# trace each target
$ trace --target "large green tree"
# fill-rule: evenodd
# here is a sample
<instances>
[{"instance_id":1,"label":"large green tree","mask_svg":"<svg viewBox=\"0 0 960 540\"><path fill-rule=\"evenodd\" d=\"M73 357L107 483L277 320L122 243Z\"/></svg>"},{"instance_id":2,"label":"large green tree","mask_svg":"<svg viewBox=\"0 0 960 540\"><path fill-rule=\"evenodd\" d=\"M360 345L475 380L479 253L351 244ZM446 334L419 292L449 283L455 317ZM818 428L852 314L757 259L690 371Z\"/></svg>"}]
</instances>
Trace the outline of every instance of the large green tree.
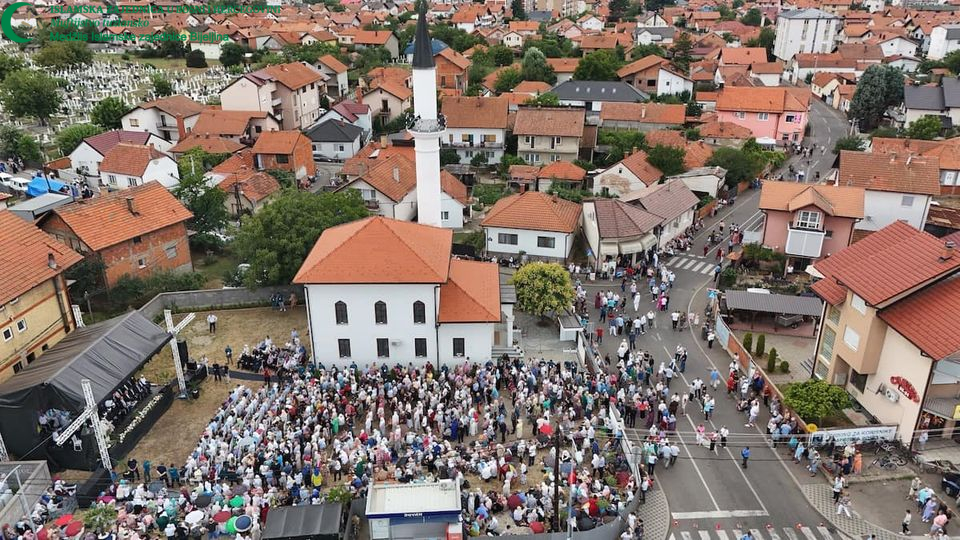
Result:
<instances>
[{"instance_id":1,"label":"large green tree","mask_svg":"<svg viewBox=\"0 0 960 540\"><path fill-rule=\"evenodd\" d=\"M661 46L654 44L642 44L634 47L630 52L630 56L632 60L637 60L652 55L666 58L666 51Z\"/></svg>"},{"instance_id":2,"label":"large green tree","mask_svg":"<svg viewBox=\"0 0 960 540\"><path fill-rule=\"evenodd\" d=\"M943 128L942 121L938 116L930 115L926 115L908 124L906 131L907 137L915 139L931 140L939 136Z\"/></svg>"},{"instance_id":3,"label":"large green tree","mask_svg":"<svg viewBox=\"0 0 960 540\"><path fill-rule=\"evenodd\" d=\"M511 5L511 9L512 15L514 20L526 20L527 16L525 12L524 7L523 0L512 0Z\"/></svg>"},{"instance_id":4,"label":"large green tree","mask_svg":"<svg viewBox=\"0 0 960 540\"><path fill-rule=\"evenodd\" d=\"M805 421L820 423L826 417L836 413L849 405L850 401L850 396L842 387L829 384L826 380L812 379L807 381L790 384L784 392L784 403Z\"/></svg>"},{"instance_id":5,"label":"large green tree","mask_svg":"<svg viewBox=\"0 0 960 540\"><path fill-rule=\"evenodd\" d=\"M855 135L853 136L849 136L843 137L837 140L833 152L838 155L842 150L857 151L863 151L866 146L866 141Z\"/></svg>"},{"instance_id":6,"label":"large green tree","mask_svg":"<svg viewBox=\"0 0 960 540\"><path fill-rule=\"evenodd\" d=\"M90 50L85 42L79 41L51 41L44 45L34 56L35 62L41 66L59 69L71 66L83 64L89 64L93 58L93 54Z\"/></svg>"},{"instance_id":7,"label":"large green tree","mask_svg":"<svg viewBox=\"0 0 960 540\"><path fill-rule=\"evenodd\" d=\"M62 102L62 98L58 89L58 81L45 73L38 71L25 69L10 73L0 86L0 99L6 111L17 118L31 116L37 118L41 125L46 125L47 119L58 110Z\"/></svg>"},{"instance_id":8,"label":"large green tree","mask_svg":"<svg viewBox=\"0 0 960 540\"><path fill-rule=\"evenodd\" d=\"M174 40L164 40L159 43L158 53L161 58L183 58L187 51L185 42L178 39ZM163 28L162 33L166 35L172 35L179 34L180 31L168 25Z\"/></svg>"},{"instance_id":9,"label":"large green tree","mask_svg":"<svg viewBox=\"0 0 960 540\"><path fill-rule=\"evenodd\" d=\"M501 45L496 45L489 48L485 53L489 61L492 65L501 66L511 65L514 61L514 52L508 47ZM476 56L472 59L475 63L477 61Z\"/></svg>"},{"instance_id":10,"label":"large green tree","mask_svg":"<svg viewBox=\"0 0 960 540\"><path fill-rule=\"evenodd\" d=\"M615 53L607 50L600 50L591 53L583 57L578 64L573 76L575 80L598 81L606 81L617 80L617 72L623 64L617 57Z\"/></svg>"},{"instance_id":11,"label":"large green tree","mask_svg":"<svg viewBox=\"0 0 960 540\"><path fill-rule=\"evenodd\" d=\"M323 192L316 194L287 188L272 202L243 223L234 243L235 249L243 261L252 265L245 275L245 283L251 286L289 283L321 233L327 228L362 218L368 215L359 191L350 189L337 192Z\"/></svg>"},{"instance_id":12,"label":"large green tree","mask_svg":"<svg viewBox=\"0 0 960 540\"><path fill-rule=\"evenodd\" d=\"M514 275L510 282L516 287L517 308L521 311L542 317L551 314L559 313L571 307L575 297L575 292L569 274L564 267L556 263L533 262L522 266Z\"/></svg>"},{"instance_id":13,"label":"large green tree","mask_svg":"<svg viewBox=\"0 0 960 540\"><path fill-rule=\"evenodd\" d=\"M129 110L122 98L112 96L103 99L96 104L91 112L91 122L96 125L108 130L119 129L122 127L122 118Z\"/></svg>"},{"instance_id":14,"label":"large green tree","mask_svg":"<svg viewBox=\"0 0 960 540\"><path fill-rule=\"evenodd\" d=\"M658 168L666 176L670 176L682 173L686 170L684 165L685 149L678 147L663 145L656 145L648 151L647 161L652 165Z\"/></svg>"},{"instance_id":15,"label":"large green tree","mask_svg":"<svg viewBox=\"0 0 960 540\"><path fill-rule=\"evenodd\" d=\"M708 166L718 166L727 170L726 181L728 185L735 185L739 182L754 178L761 172L763 165L762 161L755 154L746 152L737 148L721 147L716 149L707 163Z\"/></svg>"},{"instance_id":16,"label":"large green tree","mask_svg":"<svg viewBox=\"0 0 960 540\"><path fill-rule=\"evenodd\" d=\"M552 66L548 63L545 55L538 48L528 48L524 54L522 64L521 73L523 80L534 81L542 81L552 85L556 83L557 77Z\"/></svg>"},{"instance_id":17,"label":"large green tree","mask_svg":"<svg viewBox=\"0 0 960 540\"><path fill-rule=\"evenodd\" d=\"M19 157L26 162L35 163L42 161L42 157L40 146L34 137L13 126L2 126L0 129L0 158L7 159Z\"/></svg>"},{"instance_id":18,"label":"large green tree","mask_svg":"<svg viewBox=\"0 0 960 540\"><path fill-rule=\"evenodd\" d=\"M741 18L741 22L745 25L758 27L762 25L763 15L759 8L754 7L748 10Z\"/></svg>"},{"instance_id":19,"label":"large green tree","mask_svg":"<svg viewBox=\"0 0 960 540\"><path fill-rule=\"evenodd\" d=\"M495 92L500 93L509 92L520 83L523 79L520 71L514 68L506 68L499 72L495 85Z\"/></svg>"},{"instance_id":20,"label":"large green tree","mask_svg":"<svg viewBox=\"0 0 960 540\"><path fill-rule=\"evenodd\" d=\"M228 67L241 64L243 63L245 54L251 51L233 42L224 44L221 48L221 53L219 57L220 62L224 67Z\"/></svg>"},{"instance_id":21,"label":"large green tree","mask_svg":"<svg viewBox=\"0 0 960 540\"><path fill-rule=\"evenodd\" d=\"M25 67L25 63L20 58L5 54L0 54L0 82L2 82L10 73L21 70Z\"/></svg>"},{"instance_id":22,"label":"large green tree","mask_svg":"<svg viewBox=\"0 0 960 540\"><path fill-rule=\"evenodd\" d=\"M180 179L174 193L194 215L188 223L188 227L200 234L206 234L222 229L227 222L229 216L225 204L228 194L215 185L210 186L205 176L205 169L203 165L209 158L210 154L198 148L194 148L184 154L178 161L178 166Z\"/></svg>"},{"instance_id":23,"label":"large green tree","mask_svg":"<svg viewBox=\"0 0 960 540\"><path fill-rule=\"evenodd\" d=\"M159 75L154 75L152 78L153 89L158 98L172 95L174 90L171 82L166 77Z\"/></svg>"},{"instance_id":24,"label":"large green tree","mask_svg":"<svg viewBox=\"0 0 960 540\"><path fill-rule=\"evenodd\" d=\"M746 42L746 47L762 47L766 49L768 61L769 60L773 59L773 48L776 37L775 30L770 25L761 29L759 36L756 38L752 38Z\"/></svg>"},{"instance_id":25,"label":"large green tree","mask_svg":"<svg viewBox=\"0 0 960 540\"><path fill-rule=\"evenodd\" d=\"M904 77L902 72L898 69L888 65L871 65L864 73L858 82L856 90L850 104L849 116L859 121L861 131L872 131L880 122L888 108L901 103L904 93Z\"/></svg>"},{"instance_id":26,"label":"large green tree","mask_svg":"<svg viewBox=\"0 0 960 540\"><path fill-rule=\"evenodd\" d=\"M960 50L956 50L949 53L941 60L942 64L950 70L954 74L960 74Z\"/></svg>"},{"instance_id":27,"label":"large green tree","mask_svg":"<svg viewBox=\"0 0 960 540\"><path fill-rule=\"evenodd\" d=\"M693 42L689 35L685 32L681 32L675 41L671 49L672 53L672 63L678 68L683 75L689 73L689 67L692 60L692 56Z\"/></svg>"},{"instance_id":28,"label":"large green tree","mask_svg":"<svg viewBox=\"0 0 960 540\"><path fill-rule=\"evenodd\" d=\"M531 105L549 107L556 107L560 105L558 95L552 92L546 92L535 97L531 97L524 102L525 105Z\"/></svg>"},{"instance_id":29,"label":"large green tree","mask_svg":"<svg viewBox=\"0 0 960 540\"><path fill-rule=\"evenodd\" d=\"M56 143L60 151L62 156L67 156L86 138L103 132L102 128L98 126L90 124L75 124L61 130L56 137Z\"/></svg>"}]
</instances>

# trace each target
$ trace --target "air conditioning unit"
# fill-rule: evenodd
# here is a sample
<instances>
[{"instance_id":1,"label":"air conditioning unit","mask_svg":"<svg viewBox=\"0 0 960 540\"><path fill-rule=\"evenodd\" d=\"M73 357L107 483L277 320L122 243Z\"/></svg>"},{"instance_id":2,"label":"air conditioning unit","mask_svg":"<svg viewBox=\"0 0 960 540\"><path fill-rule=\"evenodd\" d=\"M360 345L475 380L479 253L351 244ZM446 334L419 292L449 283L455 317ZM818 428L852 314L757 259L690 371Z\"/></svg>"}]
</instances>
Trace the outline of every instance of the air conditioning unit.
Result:
<instances>
[{"instance_id":1,"label":"air conditioning unit","mask_svg":"<svg viewBox=\"0 0 960 540\"><path fill-rule=\"evenodd\" d=\"M895 403L899 401L900 396L899 392L893 389L887 388L884 393L885 397L890 401Z\"/></svg>"}]
</instances>

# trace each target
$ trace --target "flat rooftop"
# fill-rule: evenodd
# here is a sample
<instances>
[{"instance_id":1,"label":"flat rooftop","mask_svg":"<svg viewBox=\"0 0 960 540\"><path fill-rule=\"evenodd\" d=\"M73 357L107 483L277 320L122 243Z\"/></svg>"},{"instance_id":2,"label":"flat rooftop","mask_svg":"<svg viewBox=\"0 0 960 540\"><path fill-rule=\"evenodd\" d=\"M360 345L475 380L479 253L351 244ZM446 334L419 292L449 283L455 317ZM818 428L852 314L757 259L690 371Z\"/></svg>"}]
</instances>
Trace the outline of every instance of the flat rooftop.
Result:
<instances>
[{"instance_id":1,"label":"flat rooftop","mask_svg":"<svg viewBox=\"0 0 960 540\"><path fill-rule=\"evenodd\" d=\"M419 514L460 512L460 490L452 480L441 480L433 483L398 483L382 482L371 485L368 492L366 514L367 518L374 518L400 514Z\"/></svg>"}]
</instances>

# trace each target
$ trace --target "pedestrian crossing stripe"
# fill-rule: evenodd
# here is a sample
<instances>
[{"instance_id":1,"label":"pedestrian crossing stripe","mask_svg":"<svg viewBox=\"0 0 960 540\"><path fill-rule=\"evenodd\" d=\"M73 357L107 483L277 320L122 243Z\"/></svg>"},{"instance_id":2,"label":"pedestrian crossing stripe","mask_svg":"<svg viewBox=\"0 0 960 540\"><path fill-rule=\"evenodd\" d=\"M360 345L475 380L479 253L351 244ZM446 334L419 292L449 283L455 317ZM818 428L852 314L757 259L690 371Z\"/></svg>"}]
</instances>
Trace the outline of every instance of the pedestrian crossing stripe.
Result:
<instances>
[{"instance_id":1,"label":"pedestrian crossing stripe","mask_svg":"<svg viewBox=\"0 0 960 540\"><path fill-rule=\"evenodd\" d=\"M715 267L715 263L698 258L684 256L673 259L665 264L667 266L676 269L686 270L706 275L712 273Z\"/></svg>"},{"instance_id":2,"label":"pedestrian crossing stripe","mask_svg":"<svg viewBox=\"0 0 960 540\"><path fill-rule=\"evenodd\" d=\"M808 527L801 527L796 530L791 527L741 530L737 529L726 530L722 529L713 530L699 529L694 533L690 531L680 531L670 534L668 540L740 540L746 532L749 532L754 540L836 540L842 538L839 532L832 532L826 527L820 526L815 529Z\"/></svg>"}]
</instances>

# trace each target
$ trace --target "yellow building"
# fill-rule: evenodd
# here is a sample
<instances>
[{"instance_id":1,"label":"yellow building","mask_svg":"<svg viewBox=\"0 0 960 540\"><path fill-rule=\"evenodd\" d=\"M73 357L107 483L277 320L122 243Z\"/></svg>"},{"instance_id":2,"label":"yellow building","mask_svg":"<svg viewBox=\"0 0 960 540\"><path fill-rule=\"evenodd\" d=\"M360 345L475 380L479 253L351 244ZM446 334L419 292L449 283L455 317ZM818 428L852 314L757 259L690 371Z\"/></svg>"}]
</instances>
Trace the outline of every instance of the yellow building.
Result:
<instances>
[{"instance_id":1,"label":"yellow building","mask_svg":"<svg viewBox=\"0 0 960 540\"><path fill-rule=\"evenodd\" d=\"M82 260L81 256L28 222L6 210L0 210L0 381L5 380L41 356L43 352L57 343L75 327L63 273L66 269Z\"/></svg>"}]
</instances>

